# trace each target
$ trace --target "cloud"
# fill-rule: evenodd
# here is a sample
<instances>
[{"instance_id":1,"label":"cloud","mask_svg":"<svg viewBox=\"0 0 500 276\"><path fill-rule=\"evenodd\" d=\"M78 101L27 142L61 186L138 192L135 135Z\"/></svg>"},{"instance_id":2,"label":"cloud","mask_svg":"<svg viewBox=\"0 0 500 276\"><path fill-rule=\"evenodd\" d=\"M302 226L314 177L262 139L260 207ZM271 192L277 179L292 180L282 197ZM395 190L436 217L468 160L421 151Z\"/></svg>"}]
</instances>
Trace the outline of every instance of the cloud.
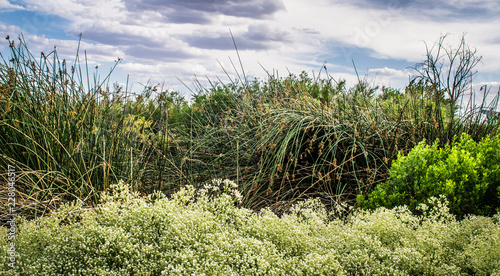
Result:
<instances>
[{"instance_id":1,"label":"cloud","mask_svg":"<svg viewBox=\"0 0 500 276\"><path fill-rule=\"evenodd\" d=\"M488 90L492 91L492 87L498 87L500 86L500 82L498 81L495 81L491 82L480 82L474 83L474 87L477 88L479 88L485 85L489 86L488 87Z\"/></svg>"},{"instance_id":2,"label":"cloud","mask_svg":"<svg viewBox=\"0 0 500 276\"><path fill-rule=\"evenodd\" d=\"M211 49L226 50L235 49L230 35L220 35L212 37L204 37L196 35L192 35L190 36L182 36L181 39L187 42L189 46L198 48L207 49ZM249 45L245 44L243 47L243 44L241 49L248 49Z\"/></svg>"},{"instance_id":3,"label":"cloud","mask_svg":"<svg viewBox=\"0 0 500 276\"><path fill-rule=\"evenodd\" d=\"M352 4L364 9L387 10L391 12L404 12L406 16L439 22L452 20L453 21L463 22L464 19L471 19L477 21L486 21L496 16L500 7L500 3L495 0L484 0L480 1L472 0L443 0L441 1L427 0L353 0Z\"/></svg>"},{"instance_id":4,"label":"cloud","mask_svg":"<svg viewBox=\"0 0 500 276\"><path fill-rule=\"evenodd\" d=\"M118 69L125 74L130 75L131 79L131 83L142 85L148 83L151 85L159 85L170 90L185 91L191 89L196 92L196 89L192 86L196 76L200 77L200 82L203 83L206 76L213 81L217 79L217 77L213 70L207 69L207 65L194 60L187 60L189 61L152 64L136 63L123 63L118 66ZM185 93L185 95L189 100L189 95ZM137 91L137 86L136 88L132 90ZM186 88L187 85L189 89Z\"/></svg>"},{"instance_id":5,"label":"cloud","mask_svg":"<svg viewBox=\"0 0 500 276\"><path fill-rule=\"evenodd\" d=\"M412 6L415 2L423 1L421 0L367 0L351 0L351 3L356 6L365 8L374 9L386 10L387 9L401 9L403 8Z\"/></svg>"},{"instance_id":6,"label":"cloud","mask_svg":"<svg viewBox=\"0 0 500 276\"><path fill-rule=\"evenodd\" d=\"M229 32L220 35L212 36L205 36L202 34L198 34L187 36L180 36L181 39L187 42L190 46L205 49L230 50L235 50L233 41L233 37L235 41L236 45L239 50L262 50L276 47L276 43L281 44L290 42L290 36L289 32L277 29L274 29L265 24L255 24L253 25L249 25L247 30L244 33L236 34L232 37Z\"/></svg>"},{"instance_id":7,"label":"cloud","mask_svg":"<svg viewBox=\"0 0 500 276\"><path fill-rule=\"evenodd\" d=\"M214 14L221 14L229 16L241 17L257 19L266 19L271 18L275 13L286 9L282 0L170 0L166 1L162 0L133 0L125 2L129 11L137 12L154 10L164 13L166 21L174 23L187 23L202 24L211 22Z\"/></svg>"},{"instance_id":8,"label":"cloud","mask_svg":"<svg viewBox=\"0 0 500 276\"><path fill-rule=\"evenodd\" d=\"M176 48L171 48L151 47L143 45L132 45L127 47L124 51L126 55L139 59L149 60L149 61L153 60L166 62L175 61L192 58L196 56L189 53L184 50L180 47Z\"/></svg>"},{"instance_id":9,"label":"cloud","mask_svg":"<svg viewBox=\"0 0 500 276\"><path fill-rule=\"evenodd\" d=\"M391 78L406 77L409 75L408 72L405 72L391 68L385 67L383 68L379 68L369 69L367 73L369 75L371 75L386 78Z\"/></svg>"},{"instance_id":10,"label":"cloud","mask_svg":"<svg viewBox=\"0 0 500 276\"><path fill-rule=\"evenodd\" d=\"M206 12L202 12L195 10L185 10L181 12L176 11L166 12L163 16L167 22L171 23L184 24L188 23L201 25L204 24L208 24L212 22L213 18L210 14Z\"/></svg>"},{"instance_id":11,"label":"cloud","mask_svg":"<svg viewBox=\"0 0 500 276\"><path fill-rule=\"evenodd\" d=\"M160 47L160 43L153 42L153 41L142 34L140 34L129 32L123 29L106 27L97 23L90 26L86 26L85 30L82 34L84 39L100 43L107 44L112 44L116 46L131 46L141 44L150 44L151 46Z\"/></svg>"},{"instance_id":12,"label":"cloud","mask_svg":"<svg viewBox=\"0 0 500 276\"><path fill-rule=\"evenodd\" d=\"M369 69L367 72L367 77L371 79L374 85L379 85L397 88L401 88L406 86L410 73L406 70L403 71L392 68L385 67L383 68L379 68Z\"/></svg>"},{"instance_id":13,"label":"cloud","mask_svg":"<svg viewBox=\"0 0 500 276\"><path fill-rule=\"evenodd\" d=\"M0 23L0 53L5 57L3 58L7 59L7 53L10 52L8 41L5 39L8 37L12 40L16 38L16 37L21 31L20 27L10 25L8 26Z\"/></svg>"},{"instance_id":14,"label":"cloud","mask_svg":"<svg viewBox=\"0 0 500 276\"><path fill-rule=\"evenodd\" d=\"M78 45L78 40L66 40L47 38L42 36L32 35L24 35L28 48L35 56L39 53L43 52L47 54L55 48L60 59L74 60L77 53ZM93 66L106 62L112 62L116 61L118 57L124 57L124 52L120 48L110 45L96 44L92 44L82 41L80 44L80 51L78 54L81 61L84 62L85 54L88 60L89 65Z\"/></svg>"},{"instance_id":15,"label":"cloud","mask_svg":"<svg viewBox=\"0 0 500 276\"><path fill-rule=\"evenodd\" d=\"M12 4L7 0L0 0L0 9L7 9L12 10L23 9L23 7L18 5L14 5Z\"/></svg>"},{"instance_id":16,"label":"cloud","mask_svg":"<svg viewBox=\"0 0 500 276\"><path fill-rule=\"evenodd\" d=\"M249 26L247 31L244 35L245 38L250 40L264 42L270 41L275 42L289 42L289 33L286 31L282 31L278 29L269 27L267 24L255 24Z\"/></svg>"},{"instance_id":17,"label":"cloud","mask_svg":"<svg viewBox=\"0 0 500 276\"><path fill-rule=\"evenodd\" d=\"M6 25L0 24L0 39L10 36L11 39L14 39L21 31L21 29L19 27L11 25Z\"/></svg>"}]
</instances>

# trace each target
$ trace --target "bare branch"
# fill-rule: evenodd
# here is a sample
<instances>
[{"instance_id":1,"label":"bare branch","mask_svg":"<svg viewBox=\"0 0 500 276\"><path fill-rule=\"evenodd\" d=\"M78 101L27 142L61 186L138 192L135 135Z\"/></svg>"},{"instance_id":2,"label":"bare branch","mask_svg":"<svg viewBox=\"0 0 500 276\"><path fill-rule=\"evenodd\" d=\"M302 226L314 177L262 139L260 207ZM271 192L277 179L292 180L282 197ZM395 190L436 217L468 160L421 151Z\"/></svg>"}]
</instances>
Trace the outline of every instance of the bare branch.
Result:
<instances>
[{"instance_id":1,"label":"bare branch","mask_svg":"<svg viewBox=\"0 0 500 276\"><path fill-rule=\"evenodd\" d=\"M476 49L472 49L465 43L465 33L461 38L458 46L455 49L448 45L445 45L445 41L449 34L441 36L430 50L426 43L426 60L416 65L415 69L418 75L415 79L431 85L435 91L433 91L435 99L447 99L452 107L456 106L458 99L467 91L471 88L473 79L477 72L474 68L483 58L477 55Z\"/></svg>"}]
</instances>

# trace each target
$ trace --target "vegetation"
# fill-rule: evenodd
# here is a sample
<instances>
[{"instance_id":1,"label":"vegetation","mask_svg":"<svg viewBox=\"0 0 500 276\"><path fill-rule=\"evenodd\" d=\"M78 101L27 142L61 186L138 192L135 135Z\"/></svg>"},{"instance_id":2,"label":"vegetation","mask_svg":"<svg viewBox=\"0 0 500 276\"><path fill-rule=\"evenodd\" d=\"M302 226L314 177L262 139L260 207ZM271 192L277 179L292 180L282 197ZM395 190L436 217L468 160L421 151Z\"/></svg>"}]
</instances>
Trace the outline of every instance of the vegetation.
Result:
<instances>
[{"instance_id":1,"label":"vegetation","mask_svg":"<svg viewBox=\"0 0 500 276\"><path fill-rule=\"evenodd\" d=\"M176 150L177 144L173 137L174 128L169 127L169 123L176 120L183 108L187 108L187 102L175 92L164 92L153 96L156 88L147 86L141 95L134 95L118 86L109 87L109 75L101 81L96 71L91 82L88 71L82 70L78 54L73 65L69 66L65 60L59 60L56 50L48 54L41 53L39 61L32 55L21 37L18 45L9 40L12 58L4 61L0 68L1 115L0 127L1 133L0 142L1 166L6 168L8 164L15 166L20 173L16 183L17 197L23 209L45 212L43 207L55 204L59 201L79 199L89 204L96 203L98 192L106 190L110 183L117 183L119 179L124 179L134 184L140 190L151 190L159 186L152 186L151 171L164 171L167 164L161 166L153 161L159 150L165 155Z\"/></svg>"},{"instance_id":2,"label":"vegetation","mask_svg":"<svg viewBox=\"0 0 500 276\"><path fill-rule=\"evenodd\" d=\"M500 271L500 216L490 218L471 216L459 221L448 212L446 201L434 198L427 204L420 205L423 215L413 215L405 206L390 210L382 208L372 211L358 211L343 220L330 218L329 214L317 200L304 201L294 205L290 212L279 218L267 208L258 213L234 205L241 199L235 183L228 180L215 180L200 189L187 186L169 198L159 194L143 198L131 192L126 184L111 185L109 192L102 195L102 203L92 211L83 211L78 204L67 204L50 216L20 223L16 249L20 256L16 271L22 275L187 275L451 275L498 275ZM6 255L6 229L0 228L0 253ZM0 260L3 269L8 269L6 258Z\"/></svg>"},{"instance_id":3,"label":"vegetation","mask_svg":"<svg viewBox=\"0 0 500 276\"><path fill-rule=\"evenodd\" d=\"M117 85L109 85L109 74L101 81L96 71L91 82L90 73L77 54L72 65L60 60L55 50L36 59L20 36L20 42L10 41L11 57L0 66L1 114L0 128L4 135L0 139L1 166L15 165L22 174L18 175L17 190L23 209L42 213L64 201L78 199L89 205L97 204L99 191L106 191L110 184L123 180L142 193L161 191L169 195L185 185L197 185L215 178L230 178L238 184L244 197L242 205L256 209L268 206L279 213L288 209L299 198L320 197L325 205L331 208L343 202L354 204L356 195L369 193L377 184L386 181L388 169L399 153L406 154L423 139L431 144L438 140L441 146L452 143L453 137L466 133L476 141L497 132L498 126L480 118L477 112L462 112L460 117L449 110L457 110L455 98L463 93L464 84L454 83L458 88L442 87L436 80L441 71L432 69L432 62L419 69L422 74L410 82L404 92L383 88L381 95L363 79L354 87L347 88L344 81L336 81L325 71L326 78L310 77L305 73L279 78L272 75L265 81L234 80L228 84L215 84L209 89L201 87L190 105L176 92L165 91L155 86L146 86L141 94L135 95ZM472 68L474 54L461 41L458 58L451 60L451 69L460 61ZM442 58L429 51L428 60L444 62ZM454 90L448 98L443 91ZM438 47L444 47L441 39ZM460 71L463 81L465 72Z\"/></svg>"},{"instance_id":4,"label":"vegetation","mask_svg":"<svg viewBox=\"0 0 500 276\"><path fill-rule=\"evenodd\" d=\"M437 141L431 147L422 142L410 151L407 156L399 155L397 160L392 163L388 181L384 183L379 184L366 200L362 195L358 195L359 206L375 208L382 206L390 208L401 205L407 205L414 210L420 204L426 202L429 197L443 195L449 199L451 212L462 216L470 214L492 215L500 210L500 160L500 137L498 133L493 139L485 139L477 143L468 136L464 134L459 141L454 141L452 145L439 149Z\"/></svg>"},{"instance_id":5,"label":"vegetation","mask_svg":"<svg viewBox=\"0 0 500 276\"><path fill-rule=\"evenodd\" d=\"M455 115L455 108L458 104L458 100L462 97L464 93L472 89L472 82L473 78L477 72L474 68L477 64L481 62L482 58L477 56L477 51L469 47L465 41L465 34L461 37L459 45L455 48L445 45L445 41L448 35L443 35L439 39L430 50L427 47L427 57L425 61L417 65L415 68L419 75L417 78L429 83L433 90L432 93L435 101L445 101L449 103L449 116L453 119ZM453 123L452 119L449 123Z\"/></svg>"},{"instance_id":6,"label":"vegetation","mask_svg":"<svg viewBox=\"0 0 500 276\"><path fill-rule=\"evenodd\" d=\"M457 49L444 47L444 36L427 53L427 61L416 66L418 74L403 91L369 86L362 78L352 88L330 76L324 67L317 76L311 77L306 73L282 78L269 74L267 80L236 79L226 84L214 83L208 88L200 86L189 103L178 93L147 84L139 95L110 82L110 74L101 80L97 71L89 72L86 60L77 55L72 63L59 59L56 50L35 59L21 35L19 41L9 40L11 55L0 64L0 196L2 221L8 221L8 196L15 194L17 211L24 215L15 222L18 230L19 273L30 275L39 271L55 274L184 274L188 273L251 274L469 274L486 275L499 273L499 157L497 151L500 142L499 121L492 118L484 119L474 107L473 97L464 109L456 103L470 87L474 67L481 58L462 41ZM9 173L8 168L15 168L15 192L8 189ZM1 227L2 255L7 249L7 232ZM112 186L121 181L129 185Z\"/></svg>"}]
</instances>

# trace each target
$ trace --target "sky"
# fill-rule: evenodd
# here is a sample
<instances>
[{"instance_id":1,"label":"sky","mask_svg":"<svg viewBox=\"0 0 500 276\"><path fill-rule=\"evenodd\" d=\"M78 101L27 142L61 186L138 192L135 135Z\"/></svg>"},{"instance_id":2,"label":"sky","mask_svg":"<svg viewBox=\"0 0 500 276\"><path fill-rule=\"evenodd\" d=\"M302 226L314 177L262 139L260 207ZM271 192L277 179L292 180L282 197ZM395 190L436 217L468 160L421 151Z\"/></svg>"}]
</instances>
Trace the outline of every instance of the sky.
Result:
<instances>
[{"instance_id":1,"label":"sky","mask_svg":"<svg viewBox=\"0 0 500 276\"><path fill-rule=\"evenodd\" d=\"M227 83L243 77L242 68L248 78L266 79L268 74L285 78L289 73L300 74L303 70L311 76L328 75L337 80L345 79L351 85L355 84L358 75L374 85L403 89L415 72L411 68L425 59L426 45L430 47L444 34L450 34L445 42L456 46L461 36L465 34L466 43L484 58L476 68L479 72L474 80L476 89L483 84L500 85L500 0L351 0L347 1L331 0L114 0L0 0L0 37L17 37L22 33L32 53L49 52L56 46L60 57L74 60L80 33L81 37L80 55L85 50L90 67L98 66L99 73L105 76L117 58L122 59L111 76L113 81L124 85L129 75L129 88L141 91L144 84L159 85L165 89L182 91L189 98L190 89L195 90L195 79L205 86L209 86L209 81ZM8 41L1 38L0 51L4 56L8 54Z\"/></svg>"}]
</instances>

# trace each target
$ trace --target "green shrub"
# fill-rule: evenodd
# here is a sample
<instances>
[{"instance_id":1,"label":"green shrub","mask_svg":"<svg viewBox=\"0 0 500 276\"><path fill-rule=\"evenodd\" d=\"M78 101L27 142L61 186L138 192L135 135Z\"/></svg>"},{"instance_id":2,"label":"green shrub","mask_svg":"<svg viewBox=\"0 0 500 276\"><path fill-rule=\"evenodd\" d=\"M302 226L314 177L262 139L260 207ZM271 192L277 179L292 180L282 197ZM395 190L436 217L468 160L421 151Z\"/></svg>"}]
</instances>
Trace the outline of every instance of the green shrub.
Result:
<instances>
[{"instance_id":1,"label":"green shrub","mask_svg":"<svg viewBox=\"0 0 500 276\"><path fill-rule=\"evenodd\" d=\"M420 205L423 215L415 216L405 206L391 210L380 208L374 211L361 210L344 219L328 219L329 215L318 200L308 200L293 207L288 214L278 217L267 209L257 212L234 206L242 199L234 182L227 180L215 180L201 188L186 187L169 198L158 193L144 198L130 192L129 187L123 184L111 186L111 191L101 197L103 202L93 211L83 211L78 204L67 204L49 217L43 217L32 221L18 220L16 243L17 261L15 271L9 268L7 258L0 258L0 272L22 275L448 275L452 274L497 275L500 271L500 214L492 218L471 216L459 221L449 213L445 200L431 199L428 205ZM0 255L7 256L7 228L0 227Z\"/></svg>"},{"instance_id":2,"label":"green shrub","mask_svg":"<svg viewBox=\"0 0 500 276\"><path fill-rule=\"evenodd\" d=\"M500 151L500 135L490 138L486 138L477 143L471 139L469 135L463 134L459 141L455 140L452 145L439 148L437 140L432 146L425 145L425 141L420 143L406 156L399 155L397 160L391 166L388 181L378 185L366 200L362 195L358 196L358 202L361 207L374 208L383 206L391 208L400 205L408 205L413 211L418 204L425 202L431 196L445 195L450 202L450 208L452 213L462 216L468 214L492 215L500 206Z\"/></svg>"}]
</instances>

